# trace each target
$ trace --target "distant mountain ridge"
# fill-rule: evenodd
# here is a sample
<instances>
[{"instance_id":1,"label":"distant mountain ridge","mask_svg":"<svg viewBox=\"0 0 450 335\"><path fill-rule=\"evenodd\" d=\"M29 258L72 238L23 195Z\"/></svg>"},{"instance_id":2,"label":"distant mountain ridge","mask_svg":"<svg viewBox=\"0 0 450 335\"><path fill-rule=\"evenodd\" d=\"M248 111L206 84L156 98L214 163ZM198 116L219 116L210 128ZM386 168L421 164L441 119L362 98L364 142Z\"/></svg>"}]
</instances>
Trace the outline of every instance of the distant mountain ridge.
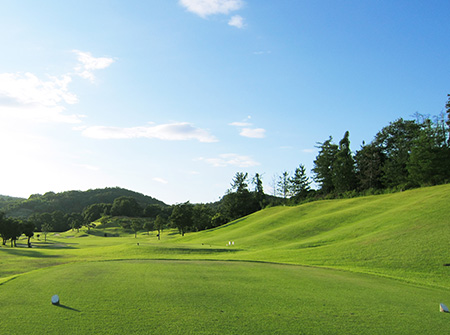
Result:
<instances>
[{"instance_id":1,"label":"distant mountain ridge","mask_svg":"<svg viewBox=\"0 0 450 335\"><path fill-rule=\"evenodd\" d=\"M150 196L129 190L117 187L112 188L92 189L85 191L67 191L59 193L48 192L43 195L37 194L32 195L27 199L14 198L5 196L0 196L0 204L4 198L7 203L1 210L5 211L7 215L13 217L26 218L34 213L39 213L61 211L67 214L76 212L80 213L87 206L98 203L112 203L117 197L133 197L143 208L150 204L157 204L163 206L167 205L163 202Z\"/></svg>"}]
</instances>

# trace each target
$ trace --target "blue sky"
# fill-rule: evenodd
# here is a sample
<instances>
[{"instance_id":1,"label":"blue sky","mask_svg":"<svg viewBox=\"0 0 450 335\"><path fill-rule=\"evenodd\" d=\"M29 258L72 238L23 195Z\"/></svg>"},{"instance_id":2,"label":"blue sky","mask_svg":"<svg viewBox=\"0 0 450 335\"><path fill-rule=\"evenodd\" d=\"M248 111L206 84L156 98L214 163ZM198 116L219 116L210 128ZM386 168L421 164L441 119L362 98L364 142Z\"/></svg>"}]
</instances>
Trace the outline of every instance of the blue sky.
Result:
<instances>
[{"instance_id":1,"label":"blue sky","mask_svg":"<svg viewBox=\"0 0 450 335\"><path fill-rule=\"evenodd\" d=\"M262 173L266 193L272 193L273 178L302 164L310 171L317 153L316 143L324 141L331 135L336 143L349 131L353 151L359 150L362 141L370 142L379 130L399 117L412 118L413 113L436 115L442 112L450 89L449 1L336 1L258 0L40 1L2 0L0 7L0 139L1 146L0 194L27 197L31 194L119 186L149 195L168 203L217 201L227 191L235 172Z\"/></svg>"}]
</instances>

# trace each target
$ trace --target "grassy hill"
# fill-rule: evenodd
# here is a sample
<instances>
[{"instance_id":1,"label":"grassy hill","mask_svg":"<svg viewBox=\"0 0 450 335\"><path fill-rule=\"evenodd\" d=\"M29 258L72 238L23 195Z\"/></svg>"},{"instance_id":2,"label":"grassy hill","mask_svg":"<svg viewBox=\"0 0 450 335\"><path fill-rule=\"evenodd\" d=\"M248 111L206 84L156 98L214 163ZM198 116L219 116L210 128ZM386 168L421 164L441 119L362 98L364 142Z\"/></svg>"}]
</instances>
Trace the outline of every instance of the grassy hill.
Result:
<instances>
[{"instance_id":1,"label":"grassy hill","mask_svg":"<svg viewBox=\"0 0 450 335\"><path fill-rule=\"evenodd\" d=\"M331 267L361 272L372 273L441 286L450 287L450 283L447 278L450 274L450 267L443 264L450 263L450 218L449 214L450 194L450 184L436 187L425 188L399 193L350 199L320 201L293 207L279 207L269 208L227 225L211 230L188 235L184 238L183 242L224 245L229 241L235 241L234 248L241 249L233 257L254 260Z\"/></svg>"},{"instance_id":2,"label":"grassy hill","mask_svg":"<svg viewBox=\"0 0 450 335\"><path fill-rule=\"evenodd\" d=\"M385 195L342 200L321 201L293 207L272 207L212 230L186 234L183 238L171 230L163 232L162 240L158 241L154 233L140 233L137 237L116 227L93 229L92 234L69 232L49 235L47 241L34 239L32 249L25 248L25 240L19 240L19 248L0 247L0 315L4 328L13 333L39 334L78 333L117 334L129 333L146 334L218 334L430 334L446 332L450 315L439 312L439 303L450 305L449 263L450 253L447 248L450 235L448 208L450 201L450 184ZM59 294L62 300L59 307L50 304L52 294Z\"/></svg>"},{"instance_id":3,"label":"grassy hill","mask_svg":"<svg viewBox=\"0 0 450 335\"><path fill-rule=\"evenodd\" d=\"M112 188L94 189L83 191L69 191L58 193L48 192L43 195L37 194L32 195L27 199L17 199L17 201L11 202L3 209L8 216L15 217L26 218L34 213L61 211L66 214L70 214L74 212L80 213L86 207L93 204L102 203L107 203L112 204L116 198L123 197L133 197L143 207L152 204L157 204L165 207L166 204L161 201L149 196L129 190L117 187ZM0 202L1 205L1 197Z\"/></svg>"}]
</instances>

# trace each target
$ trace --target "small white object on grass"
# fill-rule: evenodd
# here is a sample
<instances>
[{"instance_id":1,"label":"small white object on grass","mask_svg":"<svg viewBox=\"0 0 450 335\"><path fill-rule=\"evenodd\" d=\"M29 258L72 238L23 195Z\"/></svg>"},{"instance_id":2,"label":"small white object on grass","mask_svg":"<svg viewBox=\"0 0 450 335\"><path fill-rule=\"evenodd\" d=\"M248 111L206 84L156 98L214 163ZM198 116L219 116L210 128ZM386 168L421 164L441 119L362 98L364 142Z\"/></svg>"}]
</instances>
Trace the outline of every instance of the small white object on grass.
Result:
<instances>
[{"instance_id":1,"label":"small white object on grass","mask_svg":"<svg viewBox=\"0 0 450 335\"><path fill-rule=\"evenodd\" d=\"M51 299L52 304L55 305L59 305L59 296L57 295L53 295Z\"/></svg>"},{"instance_id":2,"label":"small white object on grass","mask_svg":"<svg viewBox=\"0 0 450 335\"><path fill-rule=\"evenodd\" d=\"M440 304L440 312L442 312L449 313L449 309L448 308L445 304L441 303Z\"/></svg>"}]
</instances>

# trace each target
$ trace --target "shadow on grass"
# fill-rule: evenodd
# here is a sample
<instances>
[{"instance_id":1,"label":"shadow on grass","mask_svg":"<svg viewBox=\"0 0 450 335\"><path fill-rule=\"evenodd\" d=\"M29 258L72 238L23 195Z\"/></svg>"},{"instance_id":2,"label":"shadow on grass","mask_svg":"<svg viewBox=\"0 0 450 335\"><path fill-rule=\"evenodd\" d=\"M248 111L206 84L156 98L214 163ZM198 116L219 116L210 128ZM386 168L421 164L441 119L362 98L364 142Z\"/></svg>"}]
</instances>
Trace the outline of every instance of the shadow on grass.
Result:
<instances>
[{"instance_id":1,"label":"shadow on grass","mask_svg":"<svg viewBox=\"0 0 450 335\"><path fill-rule=\"evenodd\" d=\"M81 312L80 310L64 305L60 304L55 305L53 306L57 306L57 307L73 311L77 312Z\"/></svg>"},{"instance_id":2,"label":"shadow on grass","mask_svg":"<svg viewBox=\"0 0 450 335\"><path fill-rule=\"evenodd\" d=\"M56 255L48 255L36 250L34 250L31 248L1 248L0 250L9 254L20 256L35 258L58 258L62 256Z\"/></svg>"},{"instance_id":3,"label":"shadow on grass","mask_svg":"<svg viewBox=\"0 0 450 335\"><path fill-rule=\"evenodd\" d=\"M242 251L241 249L237 249L215 248L185 248L179 247L181 248L156 248L156 251L163 253L185 254L204 254L223 253L232 253Z\"/></svg>"}]
</instances>

